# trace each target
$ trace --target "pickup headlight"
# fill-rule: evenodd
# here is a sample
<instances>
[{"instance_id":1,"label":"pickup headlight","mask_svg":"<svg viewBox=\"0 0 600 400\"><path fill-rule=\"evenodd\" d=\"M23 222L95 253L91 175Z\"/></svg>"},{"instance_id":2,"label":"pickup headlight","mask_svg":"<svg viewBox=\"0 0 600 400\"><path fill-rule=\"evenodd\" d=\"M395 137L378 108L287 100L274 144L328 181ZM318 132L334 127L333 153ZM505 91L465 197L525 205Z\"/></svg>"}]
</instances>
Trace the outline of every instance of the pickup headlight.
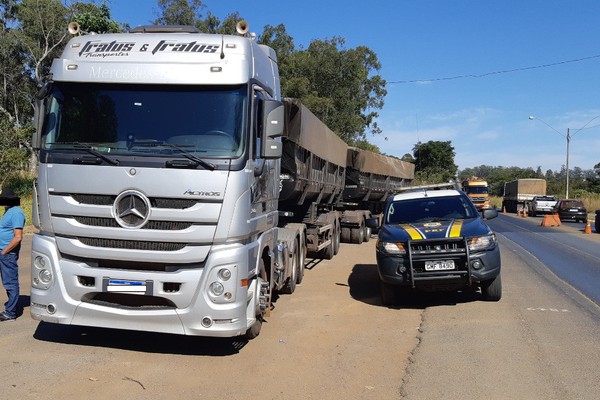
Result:
<instances>
[{"instance_id":1,"label":"pickup headlight","mask_svg":"<svg viewBox=\"0 0 600 400\"><path fill-rule=\"evenodd\" d=\"M495 247L497 242L495 234L489 234L484 236L474 237L469 240L469 250L472 252L487 250L491 249Z\"/></svg>"},{"instance_id":2,"label":"pickup headlight","mask_svg":"<svg viewBox=\"0 0 600 400\"><path fill-rule=\"evenodd\" d=\"M377 245L377 247L380 252L395 255L405 255L406 253L405 247L404 247L403 243L389 242L382 241L378 240Z\"/></svg>"}]
</instances>

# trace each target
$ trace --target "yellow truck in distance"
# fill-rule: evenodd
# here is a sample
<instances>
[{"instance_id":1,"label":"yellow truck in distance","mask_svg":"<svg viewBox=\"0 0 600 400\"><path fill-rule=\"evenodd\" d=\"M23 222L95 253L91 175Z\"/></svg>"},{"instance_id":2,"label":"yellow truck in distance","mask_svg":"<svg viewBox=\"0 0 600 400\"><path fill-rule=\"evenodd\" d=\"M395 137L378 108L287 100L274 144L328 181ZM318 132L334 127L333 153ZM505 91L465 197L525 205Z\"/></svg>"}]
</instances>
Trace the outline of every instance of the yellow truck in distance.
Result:
<instances>
[{"instance_id":1,"label":"yellow truck in distance","mask_svg":"<svg viewBox=\"0 0 600 400\"><path fill-rule=\"evenodd\" d=\"M489 189L488 184L486 180L478 177L474 176L462 181L462 189L472 201L477 209L480 210L490 208L490 202Z\"/></svg>"}]
</instances>

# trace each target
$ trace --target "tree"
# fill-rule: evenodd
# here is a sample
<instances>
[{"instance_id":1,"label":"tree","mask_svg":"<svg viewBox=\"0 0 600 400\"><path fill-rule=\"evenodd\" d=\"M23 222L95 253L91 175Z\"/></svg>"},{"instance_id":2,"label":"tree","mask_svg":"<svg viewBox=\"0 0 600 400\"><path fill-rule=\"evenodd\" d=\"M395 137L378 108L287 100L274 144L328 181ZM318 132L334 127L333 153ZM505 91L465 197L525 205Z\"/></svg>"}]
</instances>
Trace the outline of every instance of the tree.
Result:
<instances>
[{"instance_id":1,"label":"tree","mask_svg":"<svg viewBox=\"0 0 600 400\"><path fill-rule=\"evenodd\" d=\"M430 141L426 143L418 142L413 149L413 153L415 160L415 172L417 179L424 183L433 183L446 182L455 178L458 168L454 162L455 150L450 141Z\"/></svg>"},{"instance_id":2,"label":"tree","mask_svg":"<svg viewBox=\"0 0 600 400\"><path fill-rule=\"evenodd\" d=\"M112 20L109 7L104 2L99 6L89 3L78 2L73 5L72 9L74 14L72 20L80 25L81 29L86 32L103 33L108 33L123 32L124 30L122 26L117 21Z\"/></svg>"},{"instance_id":3,"label":"tree","mask_svg":"<svg viewBox=\"0 0 600 400\"><path fill-rule=\"evenodd\" d=\"M196 26L198 21L202 18L201 10L205 7L201 0L157 0L160 13L158 18L153 22L158 25L187 25Z\"/></svg>"},{"instance_id":4,"label":"tree","mask_svg":"<svg viewBox=\"0 0 600 400\"><path fill-rule=\"evenodd\" d=\"M367 129L372 133L381 133L375 121L378 115L375 110L382 108L385 94L385 81L376 73L381 67L375 53L363 45L353 49L345 49L345 39L338 37L326 40L313 40L306 50L294 51L292 45L279 47L284 49L284 61L280 66L282 94L288 97L300 98L308 108L347 143L352 145L366 139ZM284 29L279 28L278 30L268 29L266 39L275 32L275 38L286 38Z\"/></svg>"}]
</instances>

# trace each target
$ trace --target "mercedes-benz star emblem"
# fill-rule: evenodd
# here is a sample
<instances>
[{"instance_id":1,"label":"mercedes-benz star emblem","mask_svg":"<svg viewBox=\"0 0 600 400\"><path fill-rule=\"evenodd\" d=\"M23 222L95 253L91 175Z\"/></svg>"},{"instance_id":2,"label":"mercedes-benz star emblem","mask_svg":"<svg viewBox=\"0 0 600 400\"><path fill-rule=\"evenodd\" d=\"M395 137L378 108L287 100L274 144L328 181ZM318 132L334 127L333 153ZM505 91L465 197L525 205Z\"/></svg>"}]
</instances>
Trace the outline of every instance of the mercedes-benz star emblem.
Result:
<instances>
[{"instance_id":1,"label":"mercedes-benz star emblem","mask_svg":"<svg viewBox=\"0 0 600 400\"><path fill-rule=\"evenodd\" d=\"M133 190L129 190L120 194L115 200L113 208L115 219L119 225L125 228L130 228L134 229L143 227L147 222L150 216L150 203L147 197L138 191Z\"/></svg>"}]
</instances>

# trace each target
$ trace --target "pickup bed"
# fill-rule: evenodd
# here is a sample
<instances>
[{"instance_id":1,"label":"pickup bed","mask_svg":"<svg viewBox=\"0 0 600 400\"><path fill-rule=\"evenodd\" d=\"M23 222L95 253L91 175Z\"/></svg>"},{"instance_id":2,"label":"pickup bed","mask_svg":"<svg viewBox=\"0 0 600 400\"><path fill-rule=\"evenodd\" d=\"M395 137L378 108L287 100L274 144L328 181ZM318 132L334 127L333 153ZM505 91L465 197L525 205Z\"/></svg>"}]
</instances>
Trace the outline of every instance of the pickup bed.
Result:
<instances>
[{"instance_id":1,"label":"pickup bed","mask_svg":"<svg viewBox=\"0 0 600 400\"><path fill-rule=\"evenodd\" d=\"M528 212L530 216L535 216L539 214L548 213L552 213L555 206L558 200L553 196L534 196L532 200L528 205Z\"/></svg>"}]
</instances>

